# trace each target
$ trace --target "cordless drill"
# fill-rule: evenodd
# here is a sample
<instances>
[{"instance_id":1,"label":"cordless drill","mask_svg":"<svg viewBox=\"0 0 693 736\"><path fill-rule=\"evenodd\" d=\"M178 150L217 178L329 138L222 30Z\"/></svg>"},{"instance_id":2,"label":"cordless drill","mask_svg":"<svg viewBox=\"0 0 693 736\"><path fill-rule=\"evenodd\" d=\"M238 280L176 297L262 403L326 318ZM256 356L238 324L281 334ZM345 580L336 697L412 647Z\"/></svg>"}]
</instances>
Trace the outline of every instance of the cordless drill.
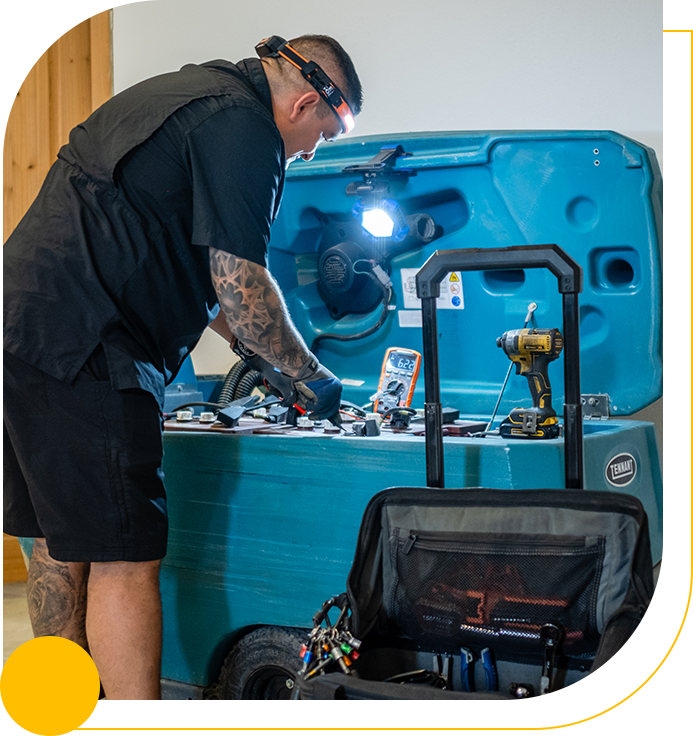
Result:
<instances>
[{"instance_id":1,"label":"cordless drill","mask_svg":"<svg viewBox=\"0 0 693 736\"><path fill-rule=\"evenodd\" d=\"M564 339L557 328L547 329L531 328L507 331L497 339L497 346L502 348L516 367L516 374L527 376L533 404L532 409L514 408L499 428L500 436L510 438L547 439L558 437L559 432L559 423L551 403L551 388L548 377L548 364L560 356Z\"/></svg>"}]
</instances>

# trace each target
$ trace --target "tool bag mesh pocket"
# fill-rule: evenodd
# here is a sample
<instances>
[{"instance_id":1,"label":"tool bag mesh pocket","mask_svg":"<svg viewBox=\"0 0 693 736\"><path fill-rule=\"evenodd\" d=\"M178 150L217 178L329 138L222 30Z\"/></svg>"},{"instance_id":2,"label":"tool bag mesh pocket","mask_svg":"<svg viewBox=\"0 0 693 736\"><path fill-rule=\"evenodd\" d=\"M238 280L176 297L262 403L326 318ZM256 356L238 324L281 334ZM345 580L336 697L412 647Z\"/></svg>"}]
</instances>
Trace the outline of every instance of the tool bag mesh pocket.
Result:
<instances>
[{"instance_id":1,"label":"tool bag mesh pocket","mask_svg":"<svg viewBox=\"0 0 693 736\"><path fill-rule=\"evenodd\" d=\"M434 532L393 528L390 540L391 568L394 574L386 609L398 635L440 648L458 649L462 645L502 647L504 651L520 654L537 651L540 627L549 622L563 628L563 653L571 656L593 654L598 644L597 599L605 550L605 537L540 534Z\"/></svg>"}]
</instances>

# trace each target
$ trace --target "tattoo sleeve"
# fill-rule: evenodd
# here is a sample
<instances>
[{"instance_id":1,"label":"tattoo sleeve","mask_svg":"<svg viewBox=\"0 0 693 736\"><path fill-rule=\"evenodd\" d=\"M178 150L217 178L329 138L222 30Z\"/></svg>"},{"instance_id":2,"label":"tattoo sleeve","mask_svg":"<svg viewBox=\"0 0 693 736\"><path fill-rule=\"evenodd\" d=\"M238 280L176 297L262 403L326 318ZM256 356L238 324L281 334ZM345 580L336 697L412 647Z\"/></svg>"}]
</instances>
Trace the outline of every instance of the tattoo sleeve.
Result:
<instances>
[{"instance_id":1,"label":"tattoo sleeve","mask_svg":"<svg viewBox=\"0 0 693 736\"><path fill-rule=\"evenodd\" d=\"M224 251L210 248L210 260L211 276L221 309L232 332L248 347L287 374L295 375L309 357L308 348L291 320L278 285L264 267Z\"/></svg>"}]
</instances>

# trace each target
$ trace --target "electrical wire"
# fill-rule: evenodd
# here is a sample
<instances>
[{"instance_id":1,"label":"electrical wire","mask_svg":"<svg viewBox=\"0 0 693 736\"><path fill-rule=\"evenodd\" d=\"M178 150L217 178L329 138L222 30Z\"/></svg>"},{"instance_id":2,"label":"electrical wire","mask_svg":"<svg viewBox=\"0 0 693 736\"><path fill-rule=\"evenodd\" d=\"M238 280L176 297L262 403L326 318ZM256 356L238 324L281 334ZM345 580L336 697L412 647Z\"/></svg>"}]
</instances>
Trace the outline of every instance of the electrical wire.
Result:
<instances>
[{"instance_id":1,"label":"electrical wire","mask_svg":"<svg viewBox=\"0 0 693 736\"><path fill-rule=\"evenodd\" d=\"M380 329L386 320L392 296L392 287L385 288L376 277L373 277L374 281L380 286L383 292L383 309L379 320L371 327L359 333L348 335L341 335L333 333L323 333L315 337L311 345L311 351L315 353L318 343L323 340L330 339L341 341L349 341L363 338L368 336Z\"/></svg>"}]
</instances>

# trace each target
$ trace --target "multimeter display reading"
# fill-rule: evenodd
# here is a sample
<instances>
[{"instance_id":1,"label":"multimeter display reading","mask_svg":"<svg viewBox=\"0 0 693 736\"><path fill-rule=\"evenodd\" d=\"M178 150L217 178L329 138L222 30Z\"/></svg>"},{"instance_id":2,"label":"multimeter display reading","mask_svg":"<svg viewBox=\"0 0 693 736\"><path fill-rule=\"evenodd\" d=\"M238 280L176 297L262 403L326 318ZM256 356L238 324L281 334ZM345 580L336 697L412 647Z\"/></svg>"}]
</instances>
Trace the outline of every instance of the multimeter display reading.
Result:
<instances>
[{"instance_id":1,"label":"multimeter display reading","mask_svg":"<svg viewBox=\"0 0 693 736\"><path fill-rule=\"evenodd\" d=\"M380 413L386 413L398 406L410 406L421 363L421 354L415 351L402 348L388 348L383 363L376 399L374 403L374 410Z\"/></svg>"},{"instance_id":2,"label":"multimeter display reading","mask_svg":"<svg viewBox=\"0 0 693 736\"><path fill-rule=\"evenodd\" d=\"M408 371L414 371L416 367L416 359L412 357L399 353L392 353L390 356L390 362L393 368Z\"/></svg>"}]
</instances>

